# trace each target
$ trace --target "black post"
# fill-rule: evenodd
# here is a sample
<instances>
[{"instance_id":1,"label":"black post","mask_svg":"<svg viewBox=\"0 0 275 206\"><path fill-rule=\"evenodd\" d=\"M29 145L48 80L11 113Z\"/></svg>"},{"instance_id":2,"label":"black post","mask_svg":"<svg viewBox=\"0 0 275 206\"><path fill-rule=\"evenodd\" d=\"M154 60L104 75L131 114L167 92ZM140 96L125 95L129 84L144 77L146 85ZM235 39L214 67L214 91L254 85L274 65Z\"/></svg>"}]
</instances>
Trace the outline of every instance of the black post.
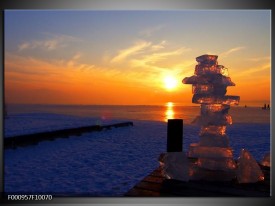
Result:
<instances>
[{"instance_id":1,"label":"black post","mask_svg":"<svg viewBox=\"0 0 275 206\"><path fill-rule=\"evenodd\" d=\"M182 151L183 137L183 120L181 119L168 119L167 137L167 152L180 152Z\"/></svg>"}]
</instances>

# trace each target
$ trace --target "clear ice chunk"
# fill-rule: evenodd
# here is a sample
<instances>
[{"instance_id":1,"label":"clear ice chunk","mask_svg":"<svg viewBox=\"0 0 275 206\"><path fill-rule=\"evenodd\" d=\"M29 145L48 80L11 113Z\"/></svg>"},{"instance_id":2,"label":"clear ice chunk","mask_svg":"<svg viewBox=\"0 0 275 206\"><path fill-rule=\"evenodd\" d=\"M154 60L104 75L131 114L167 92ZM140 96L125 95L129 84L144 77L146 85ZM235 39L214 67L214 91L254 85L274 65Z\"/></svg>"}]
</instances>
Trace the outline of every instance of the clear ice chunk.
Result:
<instances>
[{"instance_id":1,"label":"clear ice chunk","mask_svg":"<svg viewBox=\"0 0 275 206\"><path fill-rule=\"evenodd\" d=\"M188 77L186 77L181 81L185 84L207 84L209 83L206 77L193 75L194 76Z\"/></svg>"},{"instance_id":2,"label":"clear ice chunk","mask_svg":"<svg viewBox=\"0 0 275 206\"><path fill-rule=\"evenodd\" d=\"M229 105L217 104L202 104L201 107L201 114L207 114L211 113L216 112L228 113L228 111L230 108L230 106Z\"/></svg>"},{"instance_id":3,"label":"clear ice chunk","mask_svg":"<svg viewBox=\"0 0 275 206\"><path fill-rule=\"evenodd\" d=\"M192 89L192 93L195 94L206 94L221 95L225 95L227 91L226 87L228 86L219 85L207 84L193 84Z\"/></svg>"},{"instance_id":4,"label":"clear ice chunk","mask_svg":"<svg viewBox=\"0 0 275 206\"><path fill-rule=\"evenodd\" d=\"M186 154L182 152L169 152L165 154L163 158L163 172L164 176L168 179L174 179L184 181L188 181L189 179L189 162L188 158Z\"/></svg>"},{"instance_id":5,"label":"clear ice chunk","mask_svg":"<svg viewBox=\"0 0 275 206\"><path fill-rule=\"evenodd\" d=\"M227 86L221 85L217 85L219 86L214 85L214 89L212 93L214 95L225 95L227 91Z\"/></svg>"},{"instance_id":6,"label":"clear ice chunk","mask_svg":"<svg viewBox=\"0 0 275 206\"><path fill-rule=\"evenodd\" d=\"M215 181L230 181L236 177L235 172L235 170L229 170L225 171L221 170L213 170L202 168L197 165L198 166L193 165L195 166L191 167L189 172L190 176L190 180L196 180Z\"/></svg>"},{"instance_id":7,"label":"clear ice chunk","mask_svg":"<svg viewBox=\"0 0 275 206\"><path fill-rule=\"evenodd\" d=\"M242 149L241 152L239 159L238 157L237 170L237 179L239 183L253 183L264 180L264 176L262 171L261 171L260 167L257 162L253 157L246 149Z\"/></svg>"},{"instance_id":8,"label":"clear ice chunk","mask_svg":"<svg viewBox=\"0 0 275 206\"><path fill-rule=\"evenodd\" d=\"M269 167L271 166L270 157L270 152L268 153L266 153L263 158L261 162L261 165Z\"/></svg>"},{"instance_id":9,"label":"clear ice chunk","mask_svg":"<svg viewBox=\"0 0 275 206\"><path fill-rule=\"evenodd\" d=\"M205 136L201 136L200 138L200 142L198 144L199 146L210 147L222 147L224 148L229 147L229 139L227 135L220 136L206 135Z\"/></svg>"},{"instance_id":10,"label":"clear ice chunk","mask_svg":"<svg viewBox=\"0 0 275 206\"><path fill-rule=\"evenodd\" d=\"M211 95L195 94L192 99L192 103L203 104L212 104L210 103L217 104L235 105L238 105L240 100L240 97L238 96L217 96Z\"/></svg>"},{"instance_id":11,"label":"clear ice chunk","mask_svg":"<svg viewBox=\"0 0 275 206\"><path fill-rule=\"evenodd\" d=\"M204 64L209 65L217 64L217 62L218 56L216 55L212 55L204 54L206 55L202 55L198 57L196 57L196 61L200 64Z\"/></svg>"},{"instance_id":12,"label":"clear ice chunk","mask_svg":"<svg viewBox=\"0 0 275 206\"><path fill-rule=\"evenodd\" d=\"M222 74L223 70L223 66L221 65L216 65L208 66L201 64L200 65L196 65L195 70L195 74L198 75L202 75L217 74Z\"/></svg>"},{"instance_id":13,"label":"clear ice chunk","mask_svg":"<svg viewBox=\"0 0 275 206\"><path fill-rule=\"evenodd\" d=\"M209 66L202 64L198 64L200 65L196 65L194 74L199 75L206 75L217 74L221 74L225 76L228 76L228 69L223 66L224 65L215 65Z\"/></svg>"},{"instance_id":14,"label":"clear ice chunk","mask_svg":"<svg viewBox=\"0 0 275 206\"><path fill-rule=\"evenodd\" d=\"M227 90L226 89L227 86L223 86L223 85L218 86L211 84L193 84L192 89L192 93L195 94L206 94L221 95L225 95Z\"/></svg>"},{"instance_id":15,"label":"clear ice chunk","mask_svg":"<svg viewBox=\"0 0 275 206\"><path fill-rule=\"evenodd\" d=\"M213 75L208 77L210 82L217 85L231 86L235 86L235 83L231 81L231 78L220 74L221 75Z\"/></svg>"},{"instance_id":16,"label":"clear ice chunk","mask_svg":"<svg viewBox=\"0 0 275 206\"><path fill-rule=\"evenodd\" d=\"M225 171L232 170L236 169L236 162L231 158L216 159L212 158L212 159L203 158L199 158L198 161L198 166L202 168L213 170L221 170Z\"/></svg>"},{"instance_id":17,"label":"clear ice chunk","mask_svg":"<svg viewBox=\"0 0 275 206\"><path fill-rule=\"evenodd\" d=\"M200 146L199 143L192 143L189 148L188 155L189 157L200 158L198 157L211 158L222 158L226 157L231 158L233 157L233 151L232 149L228 147L224 148L220 147L212 147Z\"/></svg>"},{"instance_id":18,"label":"clear ice chunk","mask_svg":"<svg viewBox=\"0 0 275 206\"><path fill-rule=\"evenodd\" d=\"M215 114L205 115L198 116L191 122L194 124L207 126L208 125L228 125L232 124L232 117L228 114L221 114L217 113L219 114Z\"/></svg>"},{"instance_id":19,"label":"clear ice chunk","mask_svg":"<svg viewBox=\"0 0 275 206\"><path fill-rule=\"evenodd\" d=\"M192 93L195 94L212 94L214 90L214 89L213 85L209 84L211 85L207 84L196 84L198 85L193 85L192 88Z\"/></svg>"},{"instance_id":20,"label":"clear ice chunk","mask_svg":"<svg viewBox=\"0 0 275 206\"><path fill-rule=\"evenodd\" d=\"M226 126L218 126L214 125L210 125L208 126L202 126L200 131L199 136L208 135L220 135L222 136L226 134L225 131L226 133Z\"/></svg>"},{"instance_id":21,"label":"clear ice chunk","mask_svg":"<svg viewBox=\"0 0 275 206\"><path fill-rule=\"evenodd\" d=\"M230 78L220 74L216 75L194 75L190 77L185 77L182 81L182 83L187 84L211 84L227 86L235 86L235 83L232 82Z\"/></svg>"}]
</instances>

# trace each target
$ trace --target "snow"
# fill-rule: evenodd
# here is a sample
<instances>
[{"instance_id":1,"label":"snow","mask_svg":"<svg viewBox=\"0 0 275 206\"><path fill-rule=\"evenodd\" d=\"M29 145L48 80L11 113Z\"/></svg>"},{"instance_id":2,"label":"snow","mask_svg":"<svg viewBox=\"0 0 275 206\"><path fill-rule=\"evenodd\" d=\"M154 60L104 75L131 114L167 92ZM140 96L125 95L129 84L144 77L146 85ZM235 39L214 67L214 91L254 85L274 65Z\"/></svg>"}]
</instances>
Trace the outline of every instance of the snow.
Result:
<instances>
[{"instance_id":1,"label":"snow","mask_svg":"<svg viewBox=\"0 0 275 206\"><path fill-rule=\"evenodd\" d=\"M44 141L35 146L19 147L16 149L5 149L4 154L4 188L5 192L11 192L28 194L32 193L62 195L73 196L71 195L92 196L121 196L152 171L159 165L158 158L161 153L166 152L166 144L167 126L166 122L133 120L134 126L115 128L98 132L85 133L81 136L72 136L66 139L58 138L53 141ZM79 126L83 126L88 123L105 124L113 122L122 122L125 120L104 120L96 118L77 117L64 115L40 113L41 114L18 114L10 117L5 122L5 132L7 136L24 133L28 133ZM265 153L270 151L270 124L242 123L227 126L227 134L229 137L231 147L233 148L234 158L238 157L242 148L246 148L254 157L257 161L261 160ZM183 131L183 148L186 151L191 143L195 143L199 141L198 135L200 127L187 124L184 124Z\"/></svg>"}]
</instances>

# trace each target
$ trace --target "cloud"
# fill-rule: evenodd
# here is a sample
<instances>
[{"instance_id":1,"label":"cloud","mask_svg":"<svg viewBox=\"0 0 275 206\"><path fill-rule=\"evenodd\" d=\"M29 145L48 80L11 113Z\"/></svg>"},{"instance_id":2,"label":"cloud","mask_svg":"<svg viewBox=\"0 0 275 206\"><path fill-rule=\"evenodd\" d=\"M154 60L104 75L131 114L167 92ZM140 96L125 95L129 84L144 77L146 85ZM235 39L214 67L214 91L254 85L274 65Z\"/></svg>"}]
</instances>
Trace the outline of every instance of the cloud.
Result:
<instances>
[{"instance_id":1,"label":"cloud","mask_svg":"<svg viewBox=\"0 0 275 206\"><path fill-rule=\"evenodd\" d=\"M233 53L240 50L245 49L245 47L239 46L241 47L237 47L227 50L229 51L222 52L219 56L225 57L232 53Z\"/></svg>"},{"instance_id":2,"label":"cloud","mask_svg":"<svg viewBox=\"0 0 275 206\"><path fill-rule=\"evenodd\" d=\"M18 51L20 51L20 52L24 50L32 49L36 49L38 48L50 51L51 50L56 50L60 43L57 39L50 39L48 40L43 40L39 41L37 40L23 43L18 46Z\"/></svg>"},{"instance_id":3,"label":"cloud","mask_svg":"<svg viewBox=\"0 0 275 206\"><path fill-rule=\"evenodd\" d=\"M182 48L177 49L173 51L164 52L154 53L144 57L143 60L147 63L156 63L158 61L166 59L170 56L180 55L187 51L189 51L189 49L187 48L182 47Z\"/></svg>"},{"instance_id":4,"label":"cloud","mask_svg":"<svg viewBox=\"0 0 275 206\"><path fill-rule=\"evenodd\" d=\"M164 40L162 41L158 44L154 45L152 45L151 49L154 51L161 50L159 49L164 49L165 47L166 44L167 46L167 42Z\"/></svg>"},{"instance_id":5,"label":"cloud","mask_svg":"<svg viewBox=\"0 0 275 206\"><path fill-rule=\"evenodd\" d=\"M153 35L152 34L158 31L159 31L165 27L165 25L163 24L159 25L158 25L151 27L147 28L139 32L139 34L145 37L149 37Z\"/></svg>"},{"instance_id":6,"label":"cloud","mask_svg":"<svg viewBox=\"0 0 275 206\"><path fill-rule=\"evenodd\" d=\"M267 57L260 57L250 58L246 60L253 62L258 62L265 61L267 61L265 60L270 61L271 57L269 56L265 56Z\"/></svg>"},{"instance_id":7,"label":"cloud","mask_svg":"<svg viewBox=\"0 0 275 206\"><path fill-rule=\"evenodd\" d=\"M77 62L81 56L81 52L80 54L79 52L75 54L71 59L67 61L66 65L69 67L74 67L77 63Z\"/></svg>"},{"instance_id":8,"label":"cloud","mask_svg":"<svg viewBox=\"0 0 275 206\"><path fill-rule=\"evenodd\" d=\"M18 46L18 50L21 51L27 49L31 47L30 43L26 42L23 43Z\"/></svg>"},{"instance_id":9,"label":"cloud","mask_svg":"<svg viewBox=\"0 0 275 206\"><path fill-rule=\"evenodd\" d=\"M131 65L135 67L140 67L140 66L144 67L155 68L162 68L160 67L156 67L155 63L156 64L159 61L167 59L168 57L180 55L184 53L185 52L191 50L188 48L183 47L175 50L164 52L162 52L150 53L141 57L131 60Z\"/></svg>"},{"instance_id":10,"label":"cloud","mask_svg":"<svg viewBox=\"0 0 275 206\"><path fill-rule=\"evenodd\" d=\"M49 51L55 50L61 47L65 47L66 46L68 42L76 41L80 40L76 38L71 36L59 34L59 35L47 33L42 33L44 34L48 37L46 39L38 40L27 41L22 43L19 45L18 46L18 51L20 52L25 50L40 49L44 50Z\"/></svg>"},{"instance_id":11,"label":"cloud","mask_svg":"<svg viewBox=\"0 0 275 206\"><path fill-rule=\"evenodd\" d=\"M120 50L116 56L112 58L111 62L113 63L122 61L123 60L132 55L142 52L142 50L143 50L151 45L151 42L141 41L136 42L133 46L132 46L128 48L121 50Z\"/></svg>"},{"instance_id":12,"label":"cloud","mask_svg":"<svg viewBox=\"0 0 275 206\"><path fill-rule=\"evenodd\" d=\"M71 72L86 71L97 68L96 67L96 66L92 64L87 64L83 63L80 61L81 53L75 53L70 59L64 60L66 59L58 60L50 60L52 61L31 57L26 57L9 53L7 53L5 57L5 74L8 73L15 73L25 75L45 75L46 78L48 76L46 75L62 76L61 74L65 71Z\"/></svg>"},{"instance_id":13,"label":"cloud","mask_svg":"<svg viewBox=\"0 0 275 206\"><path fill-rule=\"evenodd\" d=\"M242 70L242 72L237 73L239 74L235 74L235 76L242 77L246 76L244 77L251 76L253 74L258 73L259 75L259 72L265 72L270 71L271 73L270 67L271 69L271 67L270 63L266 63L268 64L264 64L258 67L250 68L251 69ZM253 75L253 77L257 78L259 76L257 75Z\"/></svg>"},{"instance_id":14,"label":"cloud","mask_svg":"<svg viewBox=\"0 0 275 206\"><path fill-rule=\"evenodd\" d=\"M116 63L120 62L133 64L134 66L133 62L136 62L137 65L145 65L146 63L150 63L152 64L158 61L165 59L169 56L172 56L179 55L186 51L188 51L191 49L183 47L168 51L164 52L160 52L160 50L166 50L167 44L168 46L167 41L163 40L160 42L156 44L143 40L136 42L128 48L118 51L116 56L111 59L111 63ZM130 59L128 58L131 57Z\"/></svg>"}]
</instances>

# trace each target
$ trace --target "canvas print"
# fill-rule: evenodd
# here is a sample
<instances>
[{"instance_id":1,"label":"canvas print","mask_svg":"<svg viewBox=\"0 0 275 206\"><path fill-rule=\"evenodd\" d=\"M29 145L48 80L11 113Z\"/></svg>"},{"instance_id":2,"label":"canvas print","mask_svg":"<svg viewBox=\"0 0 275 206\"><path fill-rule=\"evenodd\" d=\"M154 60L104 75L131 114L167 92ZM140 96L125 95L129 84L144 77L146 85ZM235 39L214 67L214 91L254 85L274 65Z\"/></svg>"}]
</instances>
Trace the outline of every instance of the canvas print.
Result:
<instances>
[{"instance_id":1,"label":"canvas print","mask_svg":"<svg viewBox=\"0 0 275 206\"><path fill-rule=\"evenodd\" d=\"M55 197L235 197L270 197L271 139L270 115L271 109L271 12L267 10L130 10L5 10L4 15L4 159L4 192L11 199L25 198L48 199Z\"/></svg>"}]
</instances>

